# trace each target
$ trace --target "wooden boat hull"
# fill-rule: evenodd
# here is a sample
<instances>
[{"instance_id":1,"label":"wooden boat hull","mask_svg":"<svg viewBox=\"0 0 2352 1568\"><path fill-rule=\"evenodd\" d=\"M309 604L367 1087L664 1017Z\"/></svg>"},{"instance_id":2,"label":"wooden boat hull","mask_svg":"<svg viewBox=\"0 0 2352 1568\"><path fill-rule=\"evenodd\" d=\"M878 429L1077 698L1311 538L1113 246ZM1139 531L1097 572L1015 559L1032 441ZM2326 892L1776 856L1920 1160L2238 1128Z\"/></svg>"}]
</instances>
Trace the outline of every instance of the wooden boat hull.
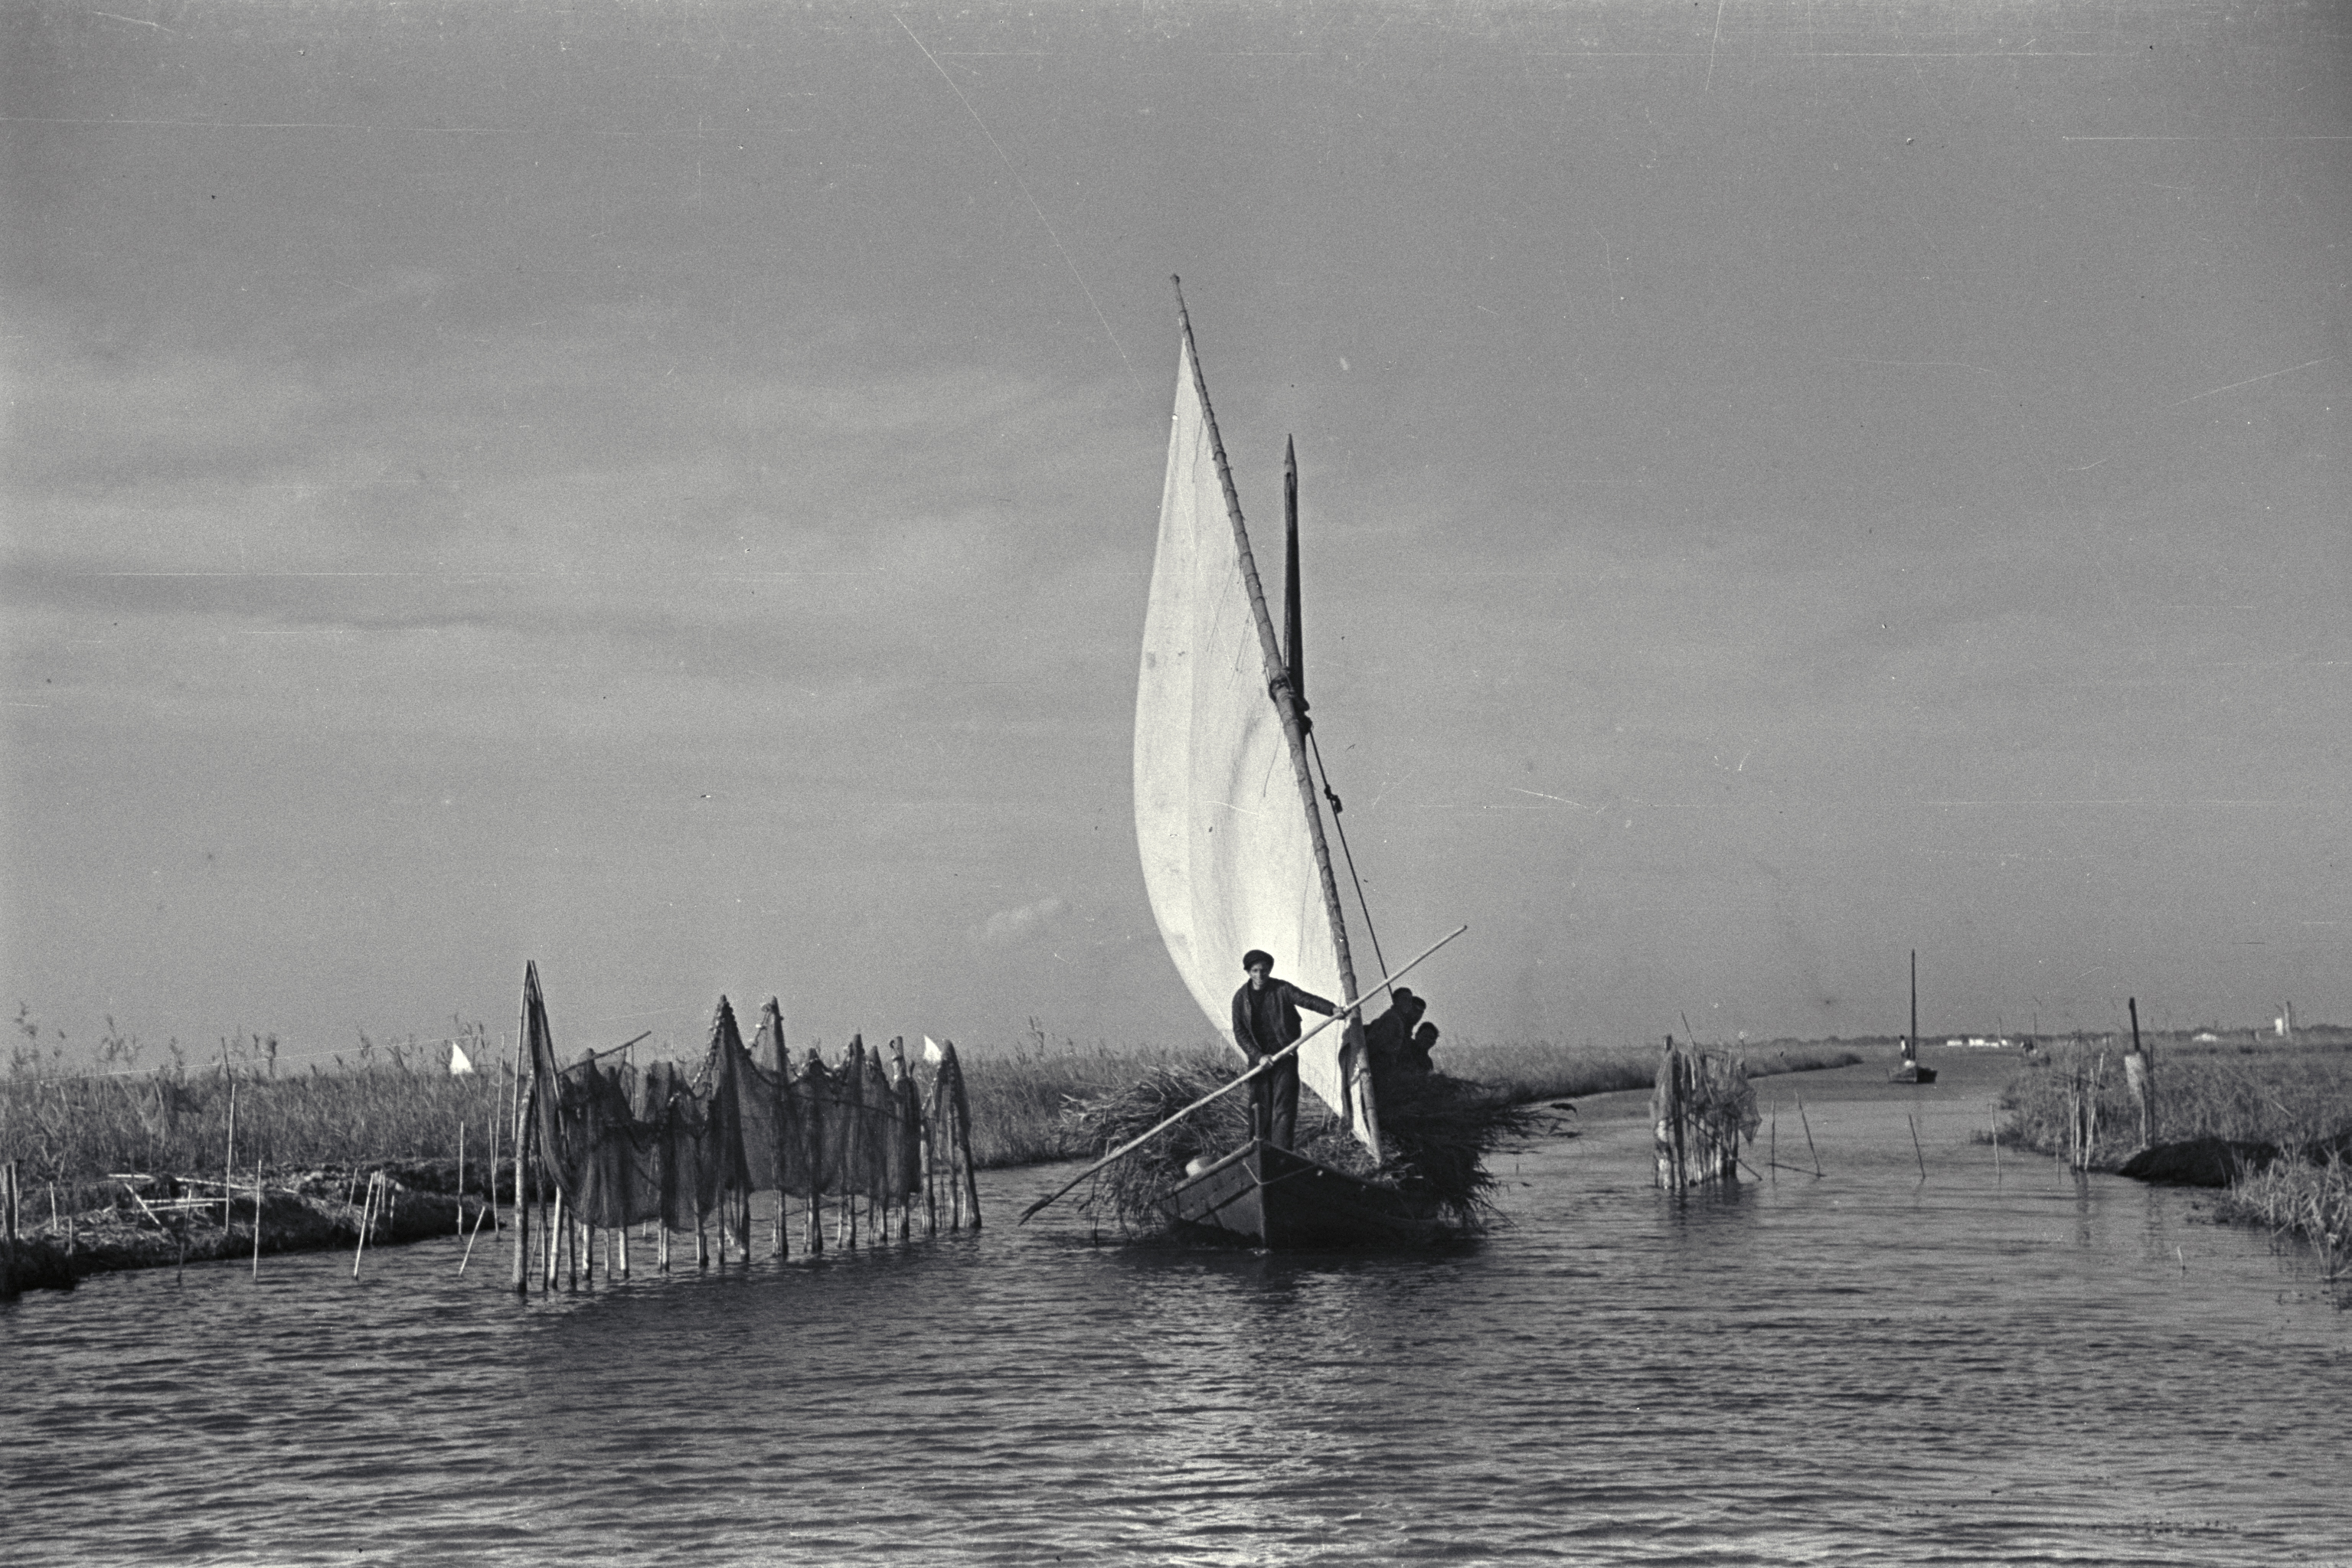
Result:
<instances>
[{"instance_id":1,"label":"wooden boat hull","mask_svg":"<svg viewBox=\"0 0 2352 1568\"><path fill-rule=\"evenodd\" d=\"M1186 1183L1167 1199L1165 1210L1179 1234L1275 1250L1306 1250L1379 1245L1421 1245L1445 1235L1435 1204L1334 1170L1263 1141L1251 1141Z\"/></svg>"}]
</instances>

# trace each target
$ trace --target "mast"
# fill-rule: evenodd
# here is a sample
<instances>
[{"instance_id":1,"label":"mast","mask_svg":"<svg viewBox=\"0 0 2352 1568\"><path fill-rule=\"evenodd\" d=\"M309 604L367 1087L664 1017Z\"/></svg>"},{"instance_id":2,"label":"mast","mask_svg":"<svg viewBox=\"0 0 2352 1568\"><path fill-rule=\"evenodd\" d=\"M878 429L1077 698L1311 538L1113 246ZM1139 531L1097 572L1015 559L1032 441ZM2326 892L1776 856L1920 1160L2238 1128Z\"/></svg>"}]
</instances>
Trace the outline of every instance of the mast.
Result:
<instances>
[{"instance_id":1,"label":"mast","mask_svg":"<svg viewBox=\"0 0 2352 1568\"><path fill-rule=\"evenodd\" d=\"M1294 442L1286 436L1284 482L1286 518L1286 596L1285 643L1288 678L1302 710L1307 707L1303 668L1303 640L1297 499L1297 475Z\"/></svg>"},{"instance_id":2,"label":"mast","mask_svg":"<svg viewBox=\"0 0 2352 1568\"><path fill-rule=\"evenodd\" d=\"M1906 1058L1916 1059L1917 1046L1916 963L1916 950L1910 951L1910 1033L1906 1038Z\"/></svg>"},{"instance_id":3,"label":"mast","mask_svg":"<svg viewBox=\"0 0 2352 1568\"><path fill-rule=\"evenodd\" d=\"M1332 933L1344 1000L1358 994L1343 912L1306 752L1304 705L1289 664L1277 643L1250 547L1236 489L1209 397L1179 279L1171 279L1176 287L1180 325L1232 527L1244 584L1252 610L1265 668L1274 672L1268 686L1287 744ZM1344 1117L1352 1110L1360 1137L1376 1161L1383 1158L1368 1065L1363 1058L1361 1022L1352 1019L1347 1028L1343 1065L1351 1107L1341 1107ZM1295 468L1288 489L1295 497Z\"/></svg>"}]
</instances>

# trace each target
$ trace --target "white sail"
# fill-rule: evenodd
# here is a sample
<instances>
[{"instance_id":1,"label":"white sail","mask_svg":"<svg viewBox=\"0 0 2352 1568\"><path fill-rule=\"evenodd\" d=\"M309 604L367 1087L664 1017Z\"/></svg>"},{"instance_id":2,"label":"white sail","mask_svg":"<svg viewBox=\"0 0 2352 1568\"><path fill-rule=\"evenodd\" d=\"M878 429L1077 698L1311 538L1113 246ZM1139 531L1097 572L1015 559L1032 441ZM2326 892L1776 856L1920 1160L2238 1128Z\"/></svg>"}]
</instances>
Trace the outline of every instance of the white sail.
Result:
<instances>
[{"instance_id":1,"label":"white sail","mask_svg":"<svg viewBox=\"0 0 2352 1568\"><path fill-rule=\"evenodd\" d=\"M1336 1004L1346 1001L1339 947L1282 716L1270 694L1269 628L1262 633L1240 520L1227 509L1209 412L1202 402L1188 335L1181 346L1155 566L1145 629L1136 717L1135 798L1138 837L1146 885L1168 952L1218 1035L1230 1038L1233 994L1245 980L1241 955L1255 947L1274 955L1276 974ZM1363 1120L1350 1113L1341 1063L1342 1031L1335 1025L1299 1050L1301 1081L1370 1143Z\"/></svg>"}]
</instances>

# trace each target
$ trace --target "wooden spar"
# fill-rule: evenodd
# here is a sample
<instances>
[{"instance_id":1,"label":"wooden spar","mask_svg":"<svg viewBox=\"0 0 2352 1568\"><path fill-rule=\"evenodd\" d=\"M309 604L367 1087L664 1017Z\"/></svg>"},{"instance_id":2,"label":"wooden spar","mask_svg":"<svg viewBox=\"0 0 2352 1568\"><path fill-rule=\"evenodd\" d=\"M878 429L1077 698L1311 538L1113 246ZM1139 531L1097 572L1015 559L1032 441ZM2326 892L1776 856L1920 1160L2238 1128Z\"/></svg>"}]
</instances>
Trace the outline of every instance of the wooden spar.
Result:
<instances>
[{"instance_id":1,"label":"wooden spar","mask_svg":"<svg viewBox=\"0 0 2352 1568\"><path fill-rule=\"evenodd\" d=\"M1233 529L1238 559L1259 639L1265 668L1272 673L1269 688L1286 741L1331 929L1343 995L1358 995L1344 917L1307 755L1304 699L1292 684L1288 664L1277 645L1249 543L1236 489L1205 385L1205 379L1178 279L1174 279L1181 329ZM1375 1160L1384 1159L1368 1067L1361 1059L1360 1027L1341 1053L1345 1104L1336 1108L1345 1121L1358 1121L1360 1135Z\"/></svg>"},{"instance_id":2,"label":"wooden spar","mask_svg":"<svg viewBox=\"0 0 2352 1568\"><path fill-rule=\"evenodd\" d=\"M1015 1224L1023 1224L1092 1175L1129 1153L1187 1116L1247 1083L1274 1064L1291 1055L1329 1025L1355 1014L1365 1003L1360 996L1343 1005L1331 1016L1302 1034L1298 1040L1261 1058L1258 1063L1226 1084L1198 1100L1094 1163L1061 1188L1032 1205ZM1465 924L1455 929L1394 972L1383 977L1374 993L1385 988L1468 929Z\"/></svg>"},{"instance_id":3,"label":"wooden spar","mask_svg":"<svg viewBox=\"0 0 2352 1568\"><path fill-rule=\"evenodd\" d=\"M261 1234L264 1194L262 1166L257 1159L256 1172L254 1242L252 1262L252 1277L257 1282L261 1247ZM71 1252L71 1237L69 1232L68 1247L69 1257Z\"/></svg>"},{"instance_id":4,"label":"wooden spar","mask_svg":"<svg viewBox=\"0 0 2352 1568\"><path fill-rule=\"evenodd\" d=\"M466 1121L461 1112L459 1122L459 1131L457 1163L457 1198L456 1226L457 1234L462 1237L466 1228L463 1215L463 1198L465 1194L465 1152Z\"/></svg>"},{"instance_id":5,"label":"wooden spar","mask_svg":"<svg viewBox=\"0 0 2352 1568\"><path fill-rule=\"evenodd\" d=\"M234 1156L236 1121L236 1080L232 1070L229 1074L229 1098L227 1136L224 1172L223 1230L225 1243L231 1225L231 1204L234 1189ZM225 1047L225 1070L226 1066Z\"/></svg>"}]
</instances>

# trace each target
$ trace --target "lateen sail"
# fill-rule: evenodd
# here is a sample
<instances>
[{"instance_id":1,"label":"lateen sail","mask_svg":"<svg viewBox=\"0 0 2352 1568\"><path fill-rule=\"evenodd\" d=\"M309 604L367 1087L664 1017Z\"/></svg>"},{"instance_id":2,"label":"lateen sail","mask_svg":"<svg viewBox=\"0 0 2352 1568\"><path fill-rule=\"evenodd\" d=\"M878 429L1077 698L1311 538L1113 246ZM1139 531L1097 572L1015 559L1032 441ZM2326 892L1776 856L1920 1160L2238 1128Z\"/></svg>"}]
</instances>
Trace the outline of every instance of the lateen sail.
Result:
<instances>
[{"instance_id":1,"label":"lateen sail","mask_svg":"<svg viewBox=\"0 0 2352 1568\"><path fill-rule=\"evenodd\" d=\"M1267 664L1272 634L1251 598L1255 580L1239 516L1228 510L1210 413L1202 395L1188 331L1182 343L1154 572L1145 628L1136 719L1135 796L1138 837L1146 885L1169 952L1219 1036L1230 1036L1232 994L1244 980L1240 955L1255 947L1275 954L1277 973L1336 1003L1350 998L1343 968L1344 934L1337 930L1280 711L1268 693L1278 670ZM1338 1026L1307 1042L1298 1053L1301 1080L1377 1152L1377 1121L1351 1108Z\"/></svg>"}]
</instances>

